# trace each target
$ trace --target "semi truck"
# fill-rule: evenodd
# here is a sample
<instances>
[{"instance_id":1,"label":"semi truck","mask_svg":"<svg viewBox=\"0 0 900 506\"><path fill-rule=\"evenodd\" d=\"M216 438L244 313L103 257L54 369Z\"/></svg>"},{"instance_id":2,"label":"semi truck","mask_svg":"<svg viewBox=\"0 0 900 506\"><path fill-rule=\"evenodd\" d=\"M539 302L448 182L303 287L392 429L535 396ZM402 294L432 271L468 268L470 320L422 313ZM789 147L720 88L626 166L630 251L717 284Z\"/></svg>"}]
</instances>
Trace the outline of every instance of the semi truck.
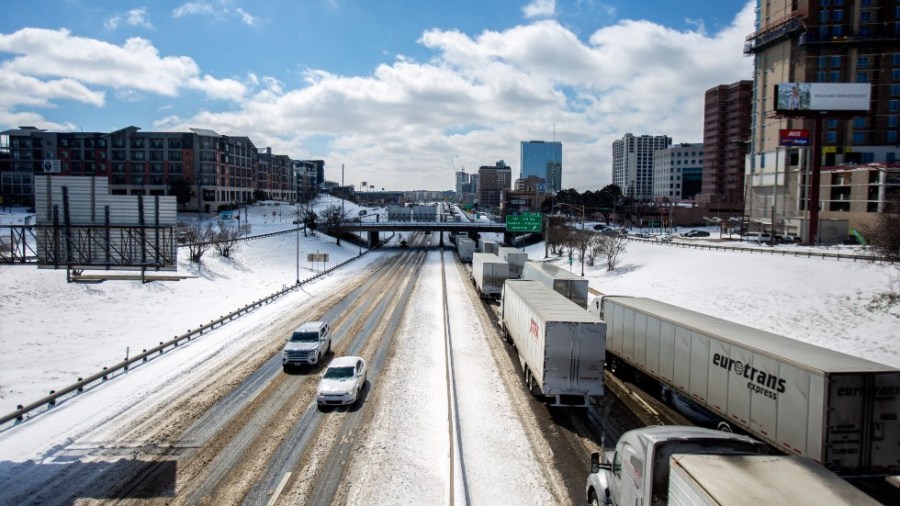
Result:
<instances>
[{"instance_id":1,"label":"semi truck","mask_svg":"<svg viewBox=\"0 0 900 506\"><path fill-rule=\"evenodd\" d=\"M470 238L462 236L456 236L456 242L457 252L461 262L472 262L472 256L476 249L476 242Z\"/></svg>"},{"instance_id":2,"label":"semi truck","mask_svg":"<svg viewBox=\"0 0 900 506\"><path fill-rule=\"evenodd\" d=\"M500 247L497 254L505 261L509 264L510 274L510 279L517 279L521 277L523 268L528 259L528 253L513 247Z\"/></svg>"},{"instance_id":3,"label":"semi truck","mask_svg":"<svg viewBox=\"0 0 900 506\"><path fill-rule=\"evenodd\" d=\"M539 281L586 309L588 304L589 282L586 278L577 275L551 264L531 261L527 261L523 266L521 278Z\"/></svg>"},{"instance_id":4,"label":"semi truck","mask_svg":"<svg viewBox=\"0 0 900 506\"><path fill-rule=\"evenodd\" d=\"M820 506L825 505L874 505L878 503L831 471L807 458L772 454L769 446L748 436L695 427L671 426L653 426L633 430L621 435L614 452L591 454L591 471L586 481L585 496L589 504L626 505L643 504L656 505L712 505L721 506L781 504Z\"/></svg>"},{"instance_id":5,"label":"semi truck","mask_svg":"<svg viewBox=\"0 0 900 506\"><path fill-rule=\"evenodd\" d=\"M884 365L647 298L616 296L605 296L590 308L601 307L599 317L607 322L607 359L611 367L652 379L718 417L720 429L744 431L788 454L808 457L842 475L896 475L900 470L900 370Z\"/></svg>"},{"instance_id":6,"label":"semi truck","mask_svg":"<svg viewBox=\"0 0 900 506\"><path fill-rule=\"evenodd\" d=\"M489 253L479 253L475 252L472 258L472 277L481 298L496 298L500 296L503 288L503 282L509 278L509 265L495 254Z\"/></svg>"},{"instance_id":7,"label":"semi truck","mask_svg":"<svg viewBox=\"0 0 900 506\"><path fill-rule=\"evenodd\" d=\"M525 382L532 394L550 399L553 406L587 406L596 404L596 398L604 394L603 372L606 324L560 294L540 282L531 280L507 280L503 286L500 308L500 322L504 337L514 345L523 371Z\"/></svg>"}]
</instances>

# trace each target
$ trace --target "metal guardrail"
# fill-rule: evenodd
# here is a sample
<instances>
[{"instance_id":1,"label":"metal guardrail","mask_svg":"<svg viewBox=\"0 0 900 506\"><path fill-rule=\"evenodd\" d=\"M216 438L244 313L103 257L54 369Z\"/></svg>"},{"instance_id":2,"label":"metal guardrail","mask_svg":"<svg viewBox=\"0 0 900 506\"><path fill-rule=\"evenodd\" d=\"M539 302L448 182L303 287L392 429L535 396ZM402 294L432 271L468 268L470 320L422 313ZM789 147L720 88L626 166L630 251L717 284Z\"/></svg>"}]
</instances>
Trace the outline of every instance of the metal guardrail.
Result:
<instances>
[{"instance_id":1,"label":"metal guardrail","mask_svg":"<svg viewBox=\"0 0 900 506\"><path fill-rule=\"evenodd\" d=\"M19 405L16 410L0 417L0 432L11 427L1 427L11 421L15 421L12 427L23 421L26 415L42 408L50 409L63 397L73 393L81 393L90 385L99 382L105 382L117 373L122 374L128 371L130 367L139 365L163 354L167 349L171 351L180 345L202 335L227 323L272 302L278 298L299 289L305 284L318 279L336 270L361 257L373 249L367 249L366 251L345 261L262 299L255 301L195 329L190 329L185 333L175 337L141 353L117 363L110 367L104 367L102 371L85 378L79 378L77 382L65 387L58 391L51 390L49 395L27 405ZM276 235L285 232L277 232L269 235Z\"/></svg>"},{"instance_id":2,"label":"metal guardrail","mask_svg":"<svg viewBox=\"0 0 900 506\"><path fill-rule=\"evenodd\" d=\"M872 262L896 263L900 262L900 258L872 255L854 255L806 250L800 251L793 251L782 249L726 246L680 241L660 241L653 238L646 238L630 236L626 236L628 240L678 247L725 251L734 251L748 253L764 254L810 258L861 261Z\"/></svg>"}]
</instances>

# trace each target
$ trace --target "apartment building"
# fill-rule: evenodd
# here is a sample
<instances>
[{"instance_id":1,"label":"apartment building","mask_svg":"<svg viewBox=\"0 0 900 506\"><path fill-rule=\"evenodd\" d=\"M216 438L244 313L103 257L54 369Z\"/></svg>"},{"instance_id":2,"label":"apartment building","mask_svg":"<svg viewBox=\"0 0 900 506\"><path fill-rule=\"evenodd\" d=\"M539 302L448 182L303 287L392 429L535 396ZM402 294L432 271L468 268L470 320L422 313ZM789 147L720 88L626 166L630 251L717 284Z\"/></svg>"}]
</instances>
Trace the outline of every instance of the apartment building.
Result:
<instances>
[{"instance_id":1,"label":"apartment building","mask_svg":"<svg viewBox=\"0 0 900 506\"><path fill-rule=\"evenodd\" d=\"M753 82L748 79L727 85L720 85L707 90L704 97L704 132L703 137L704 155L703 159L701 189L695 200L707 206L723 206L729 209L743 209L744 195L744 166L752 119L751 113L753 90Z\"/></svg>"},{"instance_id":2,"label":"apartment building","mask_svg":"<svg viewBox=\"0 0 900 506\"><path fill-rule=\"evenodd\" d=\"M628 132L624 137L613 142L612 183L620 187L624 196L640 200L650 200L653 196L653 167L655 151L668 148L673 143L669 136L634 135Z\"/></svg>"},{"instance_id":3,"label":"apartment building","mask_svg":"<svg viewBox=\"0 0 900 506\"><path fill-rule=\"evenodd\" d=\"M145 132L133 126L110 132L51 132L28 126L0 132L0 190L5 202L29 204L34 203L34 175L46 173L80 176L99 176L108 178L110 193L118 195L190 195L189 201L181 203L180 209L214 212L221 206L239 204L251 201L260 193L268 197L292 202L296 199L295 179L291 159L283 155L272 155L270 150L265 150L261 165L259 151L248 137L222 135L207 129L192 129L188 132Z\"/></svg>"}]
</instances>

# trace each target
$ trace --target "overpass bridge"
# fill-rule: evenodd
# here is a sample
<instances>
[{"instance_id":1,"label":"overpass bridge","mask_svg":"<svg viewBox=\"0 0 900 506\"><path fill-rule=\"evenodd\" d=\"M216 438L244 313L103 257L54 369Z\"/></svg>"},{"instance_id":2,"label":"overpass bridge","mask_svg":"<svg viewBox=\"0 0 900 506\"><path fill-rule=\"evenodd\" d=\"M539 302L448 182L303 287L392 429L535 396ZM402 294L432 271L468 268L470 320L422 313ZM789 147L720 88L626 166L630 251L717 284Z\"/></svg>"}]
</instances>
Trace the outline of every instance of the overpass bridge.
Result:
<instances>
[{"instance_id":1,"label":"overpass bridge","mask_svg":"<svg viewBox=\"0 0 900 506\"><path fill-rule=\"evenodd\" d=\"M370 248L380 243L379 236L381 232L389 233L406 231L411 232L419 231L428 232L452 232L458 234L466 234L475 240L481 233L503 233L503 244L512 244L515 236L524 234L519 232L506 232L506 223L464 222L411 222L346 222L341 225L342 232L356 233L361 236L368 234L366 241ZM443 234L439 244L443 246Z\"/></svg>"}]
</instances>

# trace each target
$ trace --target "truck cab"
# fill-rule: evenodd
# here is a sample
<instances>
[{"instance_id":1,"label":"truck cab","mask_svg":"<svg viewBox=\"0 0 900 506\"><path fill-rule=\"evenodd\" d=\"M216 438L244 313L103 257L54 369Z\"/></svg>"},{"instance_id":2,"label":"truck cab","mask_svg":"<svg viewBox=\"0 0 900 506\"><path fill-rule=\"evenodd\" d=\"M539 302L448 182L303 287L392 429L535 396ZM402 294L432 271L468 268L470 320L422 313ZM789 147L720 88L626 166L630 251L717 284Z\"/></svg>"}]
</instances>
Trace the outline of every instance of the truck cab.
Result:
<instances>
[{"instance_id":1,"label":"truck cab","mask_svg":"<svg viewBox=\"0 0 900 506\"><path fill-rule=\"evenodd\" d=\"M303 365L314 365L320 362L325 355L331 351L331 338L329 324L322 321L306 322L293 331L282 351L282 365L286 369L292 366Z\"/></svg>"},{"instance_id":2,"label":"truck cab","mask_svg":"<svg viewBox=\"0 0 900 506\"><path fill-rule=\"evenodd\" d=\"M771 454L768 446L747 436L696 427L657 426L638 429L627 432L619 439L615 451L605 453L602 458L598 452L591 455L591 472L587 479L585 493L589 504L627 505L646 504L653 506L668 504L669 460L673 454L764 455Z\"/></svg>"}]
</instances>

